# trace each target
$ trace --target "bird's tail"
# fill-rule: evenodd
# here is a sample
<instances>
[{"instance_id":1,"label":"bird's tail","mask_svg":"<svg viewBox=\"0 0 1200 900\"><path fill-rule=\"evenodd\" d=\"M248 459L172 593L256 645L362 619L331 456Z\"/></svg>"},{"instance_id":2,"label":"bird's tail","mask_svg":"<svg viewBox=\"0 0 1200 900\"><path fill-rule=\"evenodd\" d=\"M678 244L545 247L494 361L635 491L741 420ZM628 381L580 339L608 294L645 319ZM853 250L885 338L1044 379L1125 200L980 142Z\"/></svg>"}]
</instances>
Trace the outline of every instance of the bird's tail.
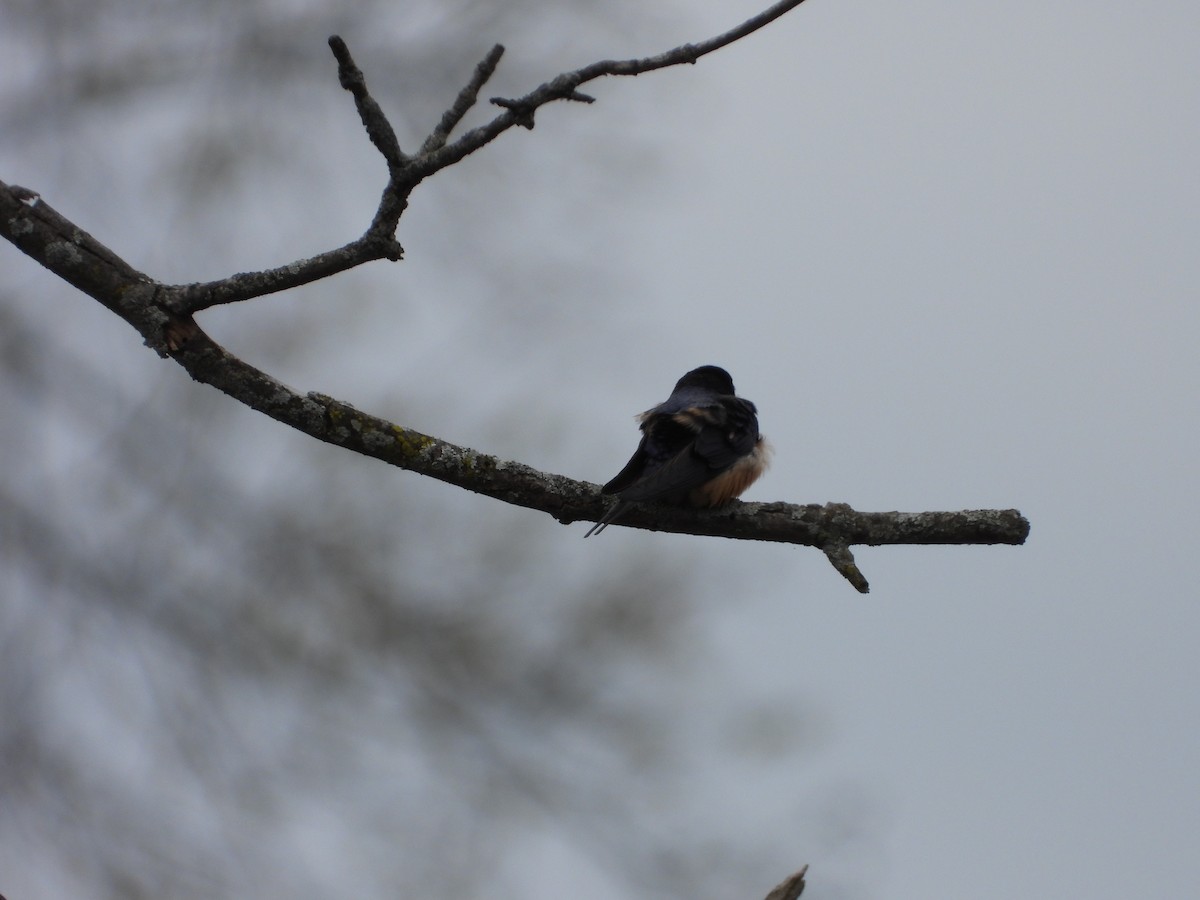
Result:
<instances>
[{"instance_id":1,"label":"bird's tail","mask_svg":"<svg viewBox=\"0 0 1200 900\"><path fill-rule=\"evenodd\" d=\"M585 539L593 535L602 532L608 525L613 523L618 517L626 511L630 504L626 501L618 500L592 527L584 536Z\"/></svg>"}]
</instances>

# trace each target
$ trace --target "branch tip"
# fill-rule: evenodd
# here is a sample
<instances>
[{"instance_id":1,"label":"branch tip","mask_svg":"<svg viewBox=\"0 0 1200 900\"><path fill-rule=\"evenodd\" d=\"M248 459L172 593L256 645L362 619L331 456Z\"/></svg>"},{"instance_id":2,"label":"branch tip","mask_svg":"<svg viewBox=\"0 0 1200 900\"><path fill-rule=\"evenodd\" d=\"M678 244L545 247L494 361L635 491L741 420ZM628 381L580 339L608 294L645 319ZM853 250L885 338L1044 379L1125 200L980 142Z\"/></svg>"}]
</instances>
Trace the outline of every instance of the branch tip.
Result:
<instances>
[{"instance_id":1,"label":"branch tip","mask_svg":"<svg viewBox=\"0 0 1200 900\"><path fill-rule=\"evenodd\" d=\"M438 125L421 146L420 155L428 154L444 146L450 134L477 101L479 92L495 71L505 50L502 44L495 44L484 58L477 65L470 81L462 88L451 107L444 113Z\"/></svg>"},{"instance_id":2,"label":"branch tip","mask_svg":"<svg viewBox=\"0 0 1200 900\"><path fill-rule=\"evenodd\" d=\"M786 879L777 886L767 895L766 900L797 900L803 892L806 886L805 876L809 867L807 863L798 871Z\"/></svg>"},{"instance_id":3,"label":"branch tip","mask_svg":"<svg viewBox=\"0 0 1200 900\"><path fill-rule=\"evenodd\" d=\"M828 541L820 547L837 572L847 579L858 592L865 594L869 592L869 583L857 566L848 544L842 541Z\"/></svg>"},{"instance_id":4,"label":"branch tip","mask_svg":"<svg viewBox=\"0 0 1200 900\"><path fill-rule=\"evenodd\" d=\"M339 85L353 95L360 118L372 142L384 157L390 169L394 170L403 166L407 159L401 149L393 128L379 105L368 91L364 74L354 61L344 40L339 35L333 35L327 41L338 63Z\"/></svg>"},{"instance_id":5,"label":"branch tip","mask_svg":"<svg viewBox=\"0 0 1200 900\"><path fill-rule=\"evenodd\" d=\"M354 61L346 43L339 35L333 35L327 40L339 67L339 81L342 87L347 90L353 90L355 85L365 86L363 74Z\"/></svg>"}]
</instances>

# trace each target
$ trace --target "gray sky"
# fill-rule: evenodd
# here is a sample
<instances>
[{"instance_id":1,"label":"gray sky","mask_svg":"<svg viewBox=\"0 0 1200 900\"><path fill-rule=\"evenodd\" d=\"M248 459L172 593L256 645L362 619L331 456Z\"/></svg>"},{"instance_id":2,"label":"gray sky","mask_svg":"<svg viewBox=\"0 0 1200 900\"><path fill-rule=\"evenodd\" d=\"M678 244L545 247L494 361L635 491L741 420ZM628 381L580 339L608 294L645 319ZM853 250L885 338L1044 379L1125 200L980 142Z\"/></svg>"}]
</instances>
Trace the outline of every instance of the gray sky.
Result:
<instances>
[{"instance_id":1,"label":"gray sky","mask_svg":"<svg viewBox=\"0 0 1200 900\"><path fill-rule=\"evenodd\" d=\"M776 466L754 498L848 501L864 510L1018 506L1033 524L1025 548L862 549L857 555L874 588L868 599L854 596L816 554L762 547L713 547L713 566L735 555L761 571L751 595L720 614L731 666L746 667L766 685L818 697L830 710L833 733L820 767L833 776L865 784L880 818L879 856L863 868L873 897L1067 897L1186 896L1200 815L1199 599L1186 559L1197 535L1197 249L1200 245L1200 139L1195 112L1200 106L1200 11L1193 5L814 2L765 33L711 61L704 89L691 95L680 77L669 85L685 131L704 135L702 151L680 140L672 209L662 205L647 230L665 236L643 282L698 342L712 341L707 319L724 305L742 313L723 357L777 445ZM777 781L760 785L766 803L781 804L788 788ZM857 871L864 859L839 859L838 867Z\"/></svg>"},{"instance_id":2,"label":"gray sky","mask_svg":"<svg viewBox=\"0 0 1200 900\"><path fill-rule=\"evenodd\" d=\"M462 512L469 528L519 527L567 572L618 567L649 547L699 575L705 660L682 703L694 705L691 770L698 776L683 821L730 822L776 865L758 893L802 862L811 863L811 896L1025 898L1184 897L1191 891L1200 812L1199 599L1185 558L1197 540L1197 249L1200 245L1199 7L1193 4L811 1L776 24L697 65L593 86L598 104L543 110L536 131L515 133L420 190L400 229L408 261L206 317L215 335L294 386L325 391L433 434L598 483L620 468L636 439L632 414L662 399L683 370L708 362L728 367L776 448L774 468L747 499L850 503L863 510L1018 507L1033 524L1025 547L858 549L873 593L859 597L815 551L610 529L600 541L488 500L404 485ZM336 158L337 173L310 185L321 213L269 229L287 186L264 184L213 200L211 219L238 223L179 255L190 225L136 238L121 209L99 203L85 224L119 252L136 242L135 265L165 279L194 280L277 263L352 238L372 210L381 169L344 99L340 119L295 153L316 172ZM568 54L544 34L494 35L546 76L599 57L644 54L717 33L759 9L742 1L691 5L684 27L656 19L651 37L578 39ZM520 882L530 869L578 875L580 860L548 833L525 840L500 874L533 897L562 897L561 881ZM95 165L113 192L149 189L133 160L155 148L145 135L117 135L98 117ZM3 178L50 192L90 180L45 152L5 146ZM294 314L309 323L328 317L331 289L340 308L364 299L305 354L272 360L266 337ZM771 717L753 718L760 701L820 711L801 765L771 742ZM128 328L88 299L72 301L86 323L62 338L68 346L107 343L115 358L142 351ZM704 707L745 704L753 751L732 765L721 751L745 738L704 717ZM489 258L518 259L506 280L474 270L462 246L443 248L444 233L462 234ZM533 390L545 416L507 441L495 423ZM413 397L390 386L448 361L463 374ZM504 326L484 325L448 299L463 294L512 308ZM560 315L560 293L578 322L531 351L521 340ZM622 897L602 871L585 870L574 897ZM424 336L401 360L390 356L399 327ZM502 69L491 93L517 93L530 86ZM611 169L581 165L588 152L609 154ZM82 201L56 194L51 202L69 216ZM165 101L156 123L169 134L174 113ZM222 99L193 88L218 118ZM445 261L457 251L464 260L449 281ZM46 283L21 269L17 288ZM278 426L249 422L255 440ZM474 186L500 183L480 204ZM26 265L8 252L5 273ZM66 437L49 454L72 454Z\"/></svg>"}]
</instances>

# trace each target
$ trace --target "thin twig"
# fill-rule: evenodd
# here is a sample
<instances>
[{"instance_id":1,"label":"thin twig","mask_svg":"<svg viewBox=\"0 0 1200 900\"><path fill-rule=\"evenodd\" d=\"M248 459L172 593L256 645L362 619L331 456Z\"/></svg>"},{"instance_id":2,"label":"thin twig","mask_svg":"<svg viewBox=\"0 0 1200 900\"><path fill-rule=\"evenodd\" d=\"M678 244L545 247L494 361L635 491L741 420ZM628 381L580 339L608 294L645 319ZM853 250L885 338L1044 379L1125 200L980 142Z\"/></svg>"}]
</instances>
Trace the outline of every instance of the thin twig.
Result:
<instances>
[{"instance_id":1,"label":"thin twig","mask_svg":"<svg viewBox=\"0 0 1200 900\"><path fill-rule=\"evenodd\" d=\"M492 98L491 102L506 110L490 122L466 133L457 140L429 153L424 153L414 158L407 172L408 177L424 178L460 160L489 143L505 131L515 126L532 128L534 113L542 106L562 99L591 103L593 98L577 91L581 85L604 76L633 76L658 69L684 64L693 64L700 58L732 43L767 25L801 4L805 0L783 0L737 26L715 37L696 44L685 44L654 56L637 59L600 61L556 77L520 98Z\"/></svg>"},{"instance_id":2,"label":"thin twig","mask_svg":"<svg viewBox=\"0 0 1200 900\"><path fill-rule=\"evenodd\" d=\"M497 43L477 66L471 79L459 93L451 107L445 111L438 125L426 139L420 150L421 156L444 146L450 134L477 101L479 92L494 72L504 52L504 47Z\"/></svg>"},{"instance_id":3,"label":"thin twig","mask_svg":"<svg viewBox=\"0 0 1200 900\"><path fill-rule=\"evenodd\" d=\"M784 0L719 36L698 43L682 45L658 55L641 59L601 61L554 78L523 97L515 99L494 98L492 102L505 110L487 123L448 144L449 136L476 101L480 90L494 72L504 51L500 44L491 48L414 158L404 154L387 116L367 88L365 76L354 60L344 40L335 34L328 43L337 61L340 85L351 93L368 136L387 162L389 177L372 220L364 235L340 248L264 271L204 283L164 286L159 301L175 315L191 315L216 305L243 301L307 284L379 259L400 260L404 253L394 234L412 191L426 178L466 157L516 125L532 129L537 108L560 99L591 103L594 99L578 90L579 85L606 75L634 75L670 66L690 63L765 26L804 1Z\"/></svg>"},{"instance_id":4,"label":"thin twig","mask_svg":"<svg viewBox=\"0 0 1200 900\"><path fill-rule=\"evenodd\" d=\"M374 260L402 258L403 248L394 240L379 240L372 232L340 248L267 270L238 274L206 283L164 286L159 301L174 314L187 315L215 306L247 300L287 290L327 278Z\"/></svg>"},{"instance_id":5,"label":"thin twig","mask_svg":"<svg viewBox=\"0 0 1200 900\"><path fill-rule=\"evenodd\" d=\"M333 35L327 41L339 65L338 72L340 85L353 95L361 119L370 139L384 157L390 169L398 169L408 160L401 149L393 128L378 103L371 95L367 89L364 75L354 61L346 44L340 36Z\"/></svg>"},{"instance_id":6,"label":"thin twig","mask_svg":"<svg viewBox=\"0 0 1200 900\"><path fill-rule=\"evenodd\" d=\"M797 900L803 892L806 886L805 876L809 867L805 864L800 870L782 882L768 894L765 900Z\"/></svg>"}]
</instances>

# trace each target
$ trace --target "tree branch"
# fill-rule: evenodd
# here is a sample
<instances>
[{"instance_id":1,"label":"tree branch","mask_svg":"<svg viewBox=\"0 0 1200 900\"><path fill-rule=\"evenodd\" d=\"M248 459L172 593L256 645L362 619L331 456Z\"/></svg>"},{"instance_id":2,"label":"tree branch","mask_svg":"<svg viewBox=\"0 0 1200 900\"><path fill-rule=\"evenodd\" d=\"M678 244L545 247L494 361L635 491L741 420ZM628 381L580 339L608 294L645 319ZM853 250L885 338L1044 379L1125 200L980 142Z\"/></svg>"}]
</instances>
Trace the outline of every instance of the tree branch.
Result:
<instances>
[{"instance_id":1,"label":"tree branch","mask_svg":"<svg viewBox=\"0 0 1200 900\"><path fill-rule=\"evenodd\" d=\"M581 85L605 76L634 76L658 69L684 64L694 64L698 59L758 30L801 4L805 0L782 0L727 32L696 44L685 44L655 56L638 59L600 61L570 72L564 73L543 84L525 96L516 99L492 98L491 102L505 109L504 113L485 125L468 132L452 144L414 159L411 165L423 178L458 161L479 149L513 126L533 128L533 115L541 106L560 100L574 100L591 104L593 98L577 91Z\"/></svg>"},{"instance_id":2,"label":"tree branch","mask_svg":"<svg viewBox=\"0 0 1200 900\"><path fill-rule=\"evenodd\" d=\"M611 501L593 484L545 472L455 445L358 410L347 403L316 393L302 395L226 351L201 330L192 316L196 311L309 283L377 258L399 259L402 251L393 235L410 193L423 179L461 159L515 125L532 127L535 110L557 99L591 102L577 87L605 75L630 75L690 62L753 32L804 1L786 0L719 36L644 59L600 62L559 76L519 99L496 101L506 111L451 143L446 143L497 66L504 49L497 44L484 59L414 157L406 156L343 41L330 38L342 85L352 93L368 135L388 163L389 180L373 222L362 237L340 248L280 268L238 275L205 284L165 285L141 273L44 202L36 192L0 182L0 233L27 255L129 322L152 349L179 362L195 380L214 386L235 399L310 436L504 502L548 513L564 524L600 519ZM619 524L642 529L806 545L821 549L836 569L863 593L869 588L849 549L854 544L1023 544L1030 524L1015 510L909 513L861 513L843 504L735 503L709 512L648 504L630 509Z\"/></svg>"},{"instance_id":3,"label":"tree branch","mask_svg":"<svg viewBox=\"0 0 1200 900\"><path fill-rule=\"evenodd\" d=\"M351 93L370 140L385 159L390 174L376 213L364 235L339 249L258 273L250 273L206 283L163 287L159 302L176 314L193 314L213 306L242 301L307 284L378 259L401 260L403 251L394 235L411 193L425 178L462 160L516 125L532 129L534 112L543 105L565 99L591 103L594 99L578 92L578 86L604 76L631 76L670 66L688 64L759 29L801 4L805 0L784 0L725 33L700 43L682 45L658 55L640 59L602 61L560 75L519 99L493 98L491 102L506 110L491 121L448 144L449 135L475 103L480 90L494 72L504 51L501 45L494 46L476 68L472 76L413 158L403 153L388 118L367 89L365 77L353 59L344 40L335 34L328 42L338 64L339 84Z\"/></svg>"},{"instance_id":4,"label":"tree branch","mask_svg":"<svg viewBox=\"0 0 1200 900\"><path fill-rule=\"evenodd\" d=\"M333 35L327 41L338 63L339 84L353 95L361 119L371 141L384 157L391 171L402 169L407 160L401 149L393 128L380 106L367 90L364 74L354 61L345 42L340 36Z\"/></svg>"}]
</instances>

